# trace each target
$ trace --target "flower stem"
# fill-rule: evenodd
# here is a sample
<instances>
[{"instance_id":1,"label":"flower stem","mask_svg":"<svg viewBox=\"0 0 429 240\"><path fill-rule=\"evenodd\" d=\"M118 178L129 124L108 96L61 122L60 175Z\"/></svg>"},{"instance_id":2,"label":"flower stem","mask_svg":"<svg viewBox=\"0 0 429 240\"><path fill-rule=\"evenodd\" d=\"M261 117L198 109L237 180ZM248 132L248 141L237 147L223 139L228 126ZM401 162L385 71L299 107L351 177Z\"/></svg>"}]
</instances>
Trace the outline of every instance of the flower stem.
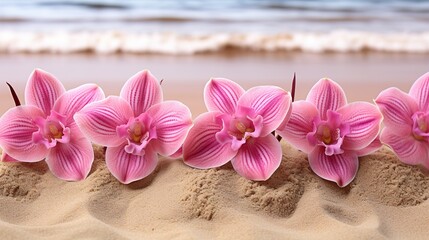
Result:
<instances>
[{"instance_id":1,"label":"flower stem","mask_svg":"<svg viewBox=\"0 0 429 240\"><path fill-rule=\"evenodd\" d=\"M291 92L292 102L294 102L295 97L296 81L296 74L294 71L294 74L292 82ZM282 137L279 135L277 135L276 138L279 142L281 141ZM273 130L272 134L275 136L275 132Z\"/></svg>"},{"instance_id":2,"label":"flower stem","mask_svg":"<svg viewBox=\"0 0 429 240\"><path fill-rule=\"evenodd\" d=\"M296 74L294 71L294 77L293 77L291 90L292 102L294 102L295 97L296 81Z\"/></svg>"},{"instance_id":3,"label":"flower stem","mask_svg":"<svg viewBox=\"0 0 429 240\"><path fill-rule=\"evenodd\" d=\"M6 83L9 87L11 93L16 106L20 106L21 104L19 99L13 87L7 82Z\"/></svg>"}]
</instances>

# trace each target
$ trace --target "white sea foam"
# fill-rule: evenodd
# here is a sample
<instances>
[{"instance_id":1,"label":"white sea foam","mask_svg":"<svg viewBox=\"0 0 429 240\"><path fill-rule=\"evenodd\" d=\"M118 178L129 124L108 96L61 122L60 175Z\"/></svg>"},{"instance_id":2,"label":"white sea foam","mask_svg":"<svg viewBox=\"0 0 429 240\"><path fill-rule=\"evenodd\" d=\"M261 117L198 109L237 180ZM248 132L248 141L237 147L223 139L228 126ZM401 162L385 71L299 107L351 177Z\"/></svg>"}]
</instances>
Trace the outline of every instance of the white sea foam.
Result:
<instances>
[{"instance_id":1,"label":"white sea foam","mask_svg":"<svg viewBox=\"0 0 429 240\"><path fill-rule=\"evenodd\" d=\"M78 32L34 32L0 31L0 53L68 53L85 52L106 54L121 53L130 53L145 54L149 53L168 54L191 54L211 52L220 52L233 49L250 51L273 52L299 51L320 53L329 52L356 52L367 51L392 52L429 53L429 32L411 33L382 33L355 31L343 31L339 30L327 33L301 32L278 34L235 33L197 34L165 33L143 33L112 31Z\"/></svg>"}]
</instances>

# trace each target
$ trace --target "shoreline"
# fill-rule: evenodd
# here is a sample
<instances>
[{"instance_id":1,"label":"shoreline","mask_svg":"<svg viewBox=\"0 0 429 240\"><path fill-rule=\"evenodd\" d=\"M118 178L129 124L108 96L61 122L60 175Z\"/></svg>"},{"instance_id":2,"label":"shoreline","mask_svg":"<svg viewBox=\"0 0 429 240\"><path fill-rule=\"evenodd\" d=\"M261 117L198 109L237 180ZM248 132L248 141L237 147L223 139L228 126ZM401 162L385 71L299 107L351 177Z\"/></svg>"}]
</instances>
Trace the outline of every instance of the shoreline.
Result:
<instances>
[{"instance_id":1,"label":"shoreline","mask_svg":"<svg viewBox=\"0 0 429 240\"><path fill-rule=\"evenodd\" d=\"M33 68L41 68L55 75L69 89L85 83L96 83L104 89L106 95L118 95L123 83L130 77L140 70L149 69L159 80L164 79L163 84L164 98L169 100L176 99L188 105L195 116L205 111L203 99L203 90L206 83L211 77L224 77L235 81L246 89L258 85L277 85L289 91L294 71L297 75L296 100L305 99L307 93L314 83L321 78L328 77L339 83L344 88L349 101L371 101L383 90L389 87L397 87L404 91L408 91L413 82L420 76L429 70L427 64L428 54L374 53L331 53L323 54L294 52L290 53L257 53L233 52L225 54L169 55L103 54L0 54L0 71L4 77L2 81L12 83L22 103L24 92L25 84ZM13 103L7 87L2 87L0 91L1 99L0 113L3 114Z\"/></svg>"}]
</instances>

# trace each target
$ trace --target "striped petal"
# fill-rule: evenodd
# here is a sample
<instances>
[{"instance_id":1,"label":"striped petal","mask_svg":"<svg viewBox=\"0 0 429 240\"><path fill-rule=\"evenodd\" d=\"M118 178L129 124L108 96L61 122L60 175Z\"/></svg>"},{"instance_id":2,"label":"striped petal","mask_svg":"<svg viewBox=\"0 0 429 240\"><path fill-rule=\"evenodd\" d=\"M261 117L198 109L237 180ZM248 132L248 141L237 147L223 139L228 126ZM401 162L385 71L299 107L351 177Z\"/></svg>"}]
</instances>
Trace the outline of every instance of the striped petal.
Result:
<instances>
[{"instance_id":1,"label":"striped petal","mask_svg":"<svg viewBox=\"0 0 429 240\"><path fill-rule=\"evenodd\" d=\"M53 110L62 115L65 116L65 124L67 125L74 121L73 116L76 112L80 111L83 107L90 103L104 99L104 93L101 88L94 84L86 84L79 87L70 90L66 92L61 96L58 99L55 103Z\"/></svg>"},{"instance_id":2,"label":"striped petal","mask_svg":"<svg viewBox=\"0 0 429 240\"><path fill-rule=\"evenodd\" d=\"M359 165L358 156L354 152L350 151L346 151L341 154L335 154L330 156L326 155L324 147L317 147L313 152L309 154L308 158L311 169L320 177L327 180L331 181L336 182L338 186L343 187L347 186L355 177L357 173Z\"/></svg>"},{"instance_id":3,"label":"striped petal","mask_svg":"<svg viewBox=\"0 0 429 240\"><path fill-rule=\"evenodd\" d=\"M250 109L255 115L254 117L258 115L262 116L263 121L260 136L265 136L269 134L280 126L280 125L285 119L288 114L292 102L290 93L287 92L280 88L272 86L260 86L249 89L239 100L238 103L238 108L236 114L239 115L242 113L248 113Z\"/></svg>"},{"instance_id":4,"label":"striped petal","mask_svg":"<svg viewBox=\"0 0 429 240\"><path fill-rule=\"evenodd\" d=\"M395 129L397 135L407 135L411 132L413 124L412 116L418 110L418 106L416 100L409 95L400 90L396 88L388 88L380 93L375 100L375 102L383 115L384 119L383 122L385 126L391 128Z\"/></svg>"},{"instance_id":5,"label":"striped petal","mask_svg":"<svg viewBox=\"0 0 429 240\"><path fill-rule=\"evenodd\" d=\"M129 119L134 116L132 110L128 103L122 98L114 96L111 96L103 100L89 104L80 111L74 115L74 119L84 134L94 143L105 146L117 146L123 143L126 139L119 137L116 130L118 126L128 123Z\"/></svg>"},{"instance_id":6,"label":"striped petal","mask_svg":"<svg viewBox=\"0 0 429 240\"><path fill-rule=\"evenodd\" d=\"M410 96L414 97L418 105L420 110L427 112L429 109L429 72L425 74L418 78L412 86L409 92Z\"/></svg>"},{"instance_id":7,"label":"striped petal","mask_svg":"<svg viewBox=\"0 0 429 240\"><path fill-rule=\"evenodd\" d=\"M151 106L161 102L163 98L162 90L160 84L156 78L148 70L144 70L139 72L130 78L124 85L120 92L120 96L127 101L130 105L134 113L134 116L138 116L149 109Z\"/></svg>"},{"instance_id":8,"label":"striped petal","mask_svg":"<svg viewBox=\"0 0 429 240\"><path fill-rule=\"evenodd\" d=\"M33 133L37 132L39 129L35 124L35 119L40 118L45 118L45 115L42 110L34 106L20 106L9 109L0 119L0 145L7 154L16 159L23 162L35 162L43 160L48 154L48 149L42 144L36 144L33 140Z\"/></svg>"},{"instance_id":9,"label":"striped petal","mask_svg":"<svg viewBox=\"0 0 429 240\"><path fill-rule=\"evenodd\" d=\"M7 154L7 153L3 151L1 154L1 158L0 161L3 162L19 162L19 161Z\"/></svg>"},{"instance_id":10,"label":"striped petal","mask_svg":"<svg viewBox=\"0 0 429 240\"><path fill-rule=\"evenodd\" d=\"M380 135L379 135L366 147L360 150L356 151L356 152L358 156L359 157L368 155L376 151L382 147L383 145L380 140Z\"/></svg>"},{"instance_id":11,"label":"striped petal","mask_svg":"<svg viewBox=\"0 0 429 240\"><path fill-rule=\"evenodd\" d=\"M314 120L319 118L319 113L315 106L311 103L306 101L299 101L292 103L292 110L291 116L288 122L276 130L283 138L300 150L306 153L310 153L314 149L314 145L309 143L307 139L307 134L314 131Z\"/></svg>"},{"instance_id":12,"label":"striped petal","mask_svg":"<svg viewBox=\"0 0 429 240\"><path fill-rule=\"evenodd\" d=\"M231 162L235 170L242 176L250 180L259 181L264 181L270 178L280 165L282 157L282 152L281 145L272 134L259 138L251 138L247 140L246 144L243 145L238 152L235 158L232 159Z\"/></svg>"},{"instance_id":13,"label":"striped petal","mask_svg":"<svg viewBox=\"0 0 429 240\"><path fill-rule=\"evenodd\" d=\"M94 159L94 154L93 149L91 143L80 131L76 124L72 124L70 128L71 130L71 137L70 142L66 144L58 143L55 147L51 149L46 161L49 168L54 175L59 178L68 181L79 181L85 179L88 175L91 169L92 164Z\"/></svg>"},{"instance_id":14,"label":"striped petal","mask_svg":"<svg viewBox=\"0 0 429 240\"><path fill-rule=\"evenodd\" d=\"M422 165L428 169L429 169L429 158L428 154L429 148L429 144L425 141L419 141L415 139L412 135L407 136L397 135L396 129L388 128L384 128L380 136L381 141L386 144L391 148L401 161L407 164L414 165Z\"/></svg>"},{"instance_id":15,"label":"striped petal","mask_svg":"<svg viewBox=\"0 0 429 240\"><path fill-rule=\"evenodd\" d=\"M157 165L158 161L158 155L154 150L149 147L145 148L145 152L143 156L126 153L125 148L126 143L123 144L116 147L108 147L106 151L106 164L109 170L115 178L117 178L121 183L128 184L135 181L142 179L147 176L154 171Z\"/></svg>"},{"instance_id":16,"label":"striped petal","mask_svg":"<svg viewBox=\"0 0 429 240\"><path fill-rule=\"evenodd\" d=\"M194 125L189 132L188 136L185 141L183 147L184 163L195 168L204 169L218 167L223 165L232 159L236 155L237 151L233 151L230 144L221 144L216 138L216 134L222 130L222 124L219 120L219 116L223 113L215 112L208 112L201 115L194 120Z\"/></svg>"},{"instance_id":17,"label":"striped petal","mask_svg":"<svg viewBox=\"0 0 429 240\"><path fill-rule=\"evenodd\" d=\"M164 156L168 156L174 154L182 145L192 124L192 120L191 113L188 107L177 101L165 101L149 108L146 113L152 118L152 124L155 125L156 133L156 139L153 140L153 146L155 151Z\"/></svg>"},{"instance_id":18,"label":"striped petal","mask_svg":"<svg viewBox=\"0 0 429 240\"><path fill-rule=\"evenodd\" d=\"M243 95L245 91L241 86L234 82L228 79L220 78L212 78L206 85L204 91L204 98L205 104L209 112L210 111L218 111L224 113L230 114L231 115L235 113L237 105L238 99Z\"/></svg>"},{"instance_id":19,"label":"striped petal","mask_svg":"<svg viewBox=\"0 0 429 240\"><path fill-rule=\"evenodd\" d=\"M350 132L344 137L343 141L342 148L348 150L360 150L368 146L377 136L379 134L382 117L376 106L366 102L355 102L342 107L336 111L341 114L341 118L342 124L348 125Z\"/></svg>"},{"instance_id":20,"label":"striped petal","mask_svg":"<svg viewBox=\"0 0 429 240\"><path fill-rule=\"evenodd\" d=\"M50 115L50 112L53 107L55 102L65 91L65 89L61 82L56 79L53 75L40 69L35 69L30 76L27 83L25 90L25 101L27 105L33 105L43 110L46 115Z\"/></svg>"},{"instance_id":21,"label":"striped petal","mask_svg":"<svg viewBox=\"0 0 429 240\"><path fill-rule=\"evenodd\" d=\"M308 94L306 100L314 104L319 111L322 120L327 120L327 114L328 110L335 111L340 108L347 104L346 96L343 90L339 84L329 79L325 78L319 80L312 88Z\"/></svg>"},{"instance_id":22,"label":"striped petal","mask_svg":"<svg viewBox=\"0 0 429 240\"><path fill-rule=\"evenodd\" d=\"M167 157L174 159L182 158L183 156L183 146L181 147L174 153Z\"/></svg>"}]
</instances>

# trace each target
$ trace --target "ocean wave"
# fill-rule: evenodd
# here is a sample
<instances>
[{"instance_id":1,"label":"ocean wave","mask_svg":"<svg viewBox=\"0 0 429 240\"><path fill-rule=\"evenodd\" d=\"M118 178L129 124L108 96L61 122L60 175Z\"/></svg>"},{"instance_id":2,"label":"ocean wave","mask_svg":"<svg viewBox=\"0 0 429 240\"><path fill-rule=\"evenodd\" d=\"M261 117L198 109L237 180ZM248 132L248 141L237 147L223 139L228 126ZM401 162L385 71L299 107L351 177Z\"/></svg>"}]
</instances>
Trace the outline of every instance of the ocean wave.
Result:
<instances>
[{"instance_id":1,"label":"ocean wave","mask_svg":"<svg viewBox=\"0 0 429 240\"><path fill-rule=\"evenodd\" d=\"M82 16L81 18L73 17L56 16L54 17L45 18L38 16L32 16L10 17L0 16L0 23L43 23L77 23L75 24L84 23L90 23L123 22L157 22L161 23L166 22L176 23L187 22L208 21L217 22L221 21L228 22L238 22L234 19L220 19L222 18L214 19L182 16L148 16L144 17L136 16L125 16L114 18L109 16L105 17L93 16Z\"/></svg>"},{"instance_id":2,"label":"ocean wave","mask_svg":"<svg viewBox=\"0 0 429 240\"><path fill-rule=\"evenodd\" d=\"M60 1L53 1L55 2L45 1L47 2L41 1L43 2L37 2L34 4L41 6L48 6L52 7L61 6L71 6L85 8L98 10L109 9L128 9L129 7L125 4L116 3L96 2L80 2Z\"/></svg>"},{"instance_id":3,"label":"ocean wave","mask_svg":"<svg viewBox=\"0 0 429 240\"><path fill-rule=\"evenodd\" d=\"M0 53L77 53L81 52L103 54L125 53L146 54L192 54L238 50L260 52L282 52L297 51L318 53L333 52L394 52L417 53L429 53L429 32L413 33L382 33L347 31L333 31L328 33L300 32L276 34L244 33L191 34L167 33L135 33L115 31L85 32L28 32L0 31Z\"/></svg>"},{"instance_id":4,"label":"ocean wave","mask_svg":"<svg viewBox=\"0 0 429 240\"><path fill-rule=\"evenodd\" d=\"M44 18L40 16L24 16L16 17L0 16L0 23L71 23L101 23L112 22L125 23L129 22L144 23L183 23L194 22L217 23L215 24L224 23L272 23L273 21L282 22L295 22L336 23L353 22L362 23L374 21L382 21L384 18L373 16L346 16L342 15L336 16L332 15L324 16L263 16L257 17L247 14L239 17L231 16L210 16L196 15L192 16L188 15L166 15L140 16L123 16L114 18L110 16L106 16L102 17L98 16L82 16L79 18L75 17L59 16ZM426 20L427 16L415 16L414 18L418 20Z\"/></svg>"}]
</instances>

